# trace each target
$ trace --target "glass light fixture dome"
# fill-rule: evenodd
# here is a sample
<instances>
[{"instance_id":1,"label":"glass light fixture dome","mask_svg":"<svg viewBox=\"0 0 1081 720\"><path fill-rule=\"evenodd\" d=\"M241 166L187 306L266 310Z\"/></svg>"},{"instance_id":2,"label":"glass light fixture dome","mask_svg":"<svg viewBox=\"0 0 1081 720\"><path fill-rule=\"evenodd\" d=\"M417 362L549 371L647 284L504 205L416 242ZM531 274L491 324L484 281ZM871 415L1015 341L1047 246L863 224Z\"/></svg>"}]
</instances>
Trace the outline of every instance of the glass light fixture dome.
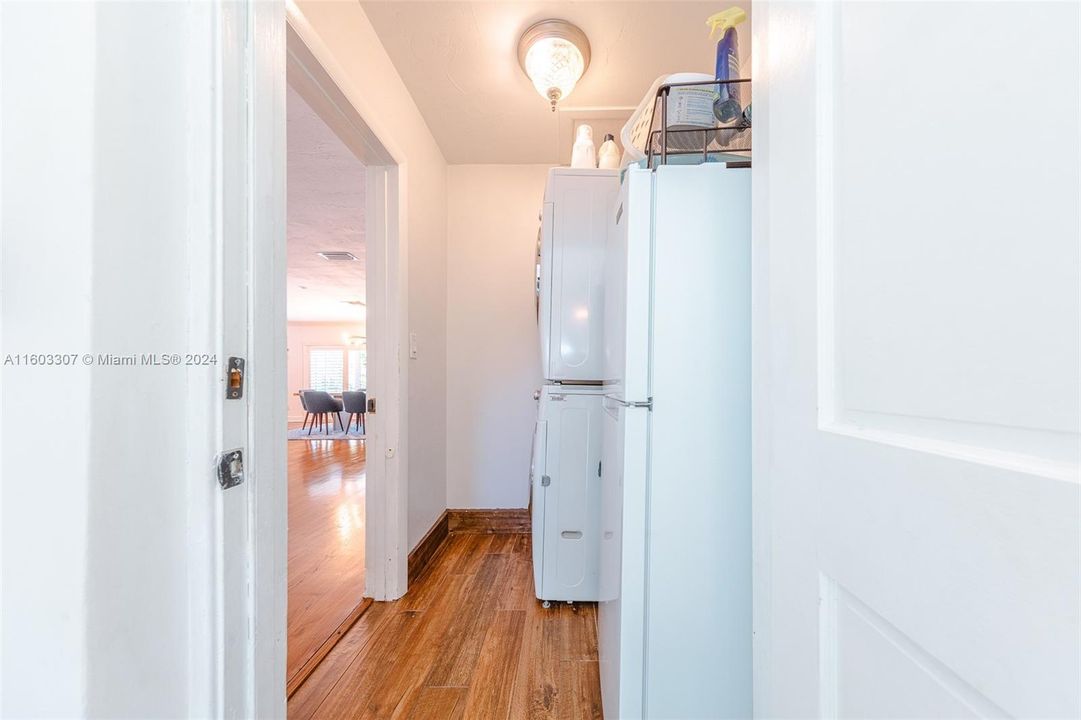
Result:
<instances>
[{"instance_id":1,"label":"glass light fixture dome","mask_svg":"<svg viewBox=\"0 0 1081 720\"><path fill-rule=\"evenodd\" d=\"M590 60L590 47L587 37L579 28L563 20L545 20L533 25L525 31L519 41L518 54L520 64L539 94L551 103L553 113L558 102L568 96L588 67Z\"/></svg>"}]
</instances>

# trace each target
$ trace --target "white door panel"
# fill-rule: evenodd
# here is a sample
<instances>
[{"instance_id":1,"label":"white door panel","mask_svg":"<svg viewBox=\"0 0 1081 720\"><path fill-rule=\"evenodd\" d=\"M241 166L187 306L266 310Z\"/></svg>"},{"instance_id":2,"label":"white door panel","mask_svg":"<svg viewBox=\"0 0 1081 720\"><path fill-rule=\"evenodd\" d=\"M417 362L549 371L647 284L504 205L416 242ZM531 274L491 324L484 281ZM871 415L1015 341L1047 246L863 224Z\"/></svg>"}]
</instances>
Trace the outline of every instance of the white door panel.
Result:
<instances>
[{"instance_id":1,"label":"white door panel","mask_svg":"<svg viewBox=\"0 0 1081 720\"><path fill-rule=\"evenodd\" d=\"M1081 172L1081 12L1077 3L773 3L756 5L755 308L756 714L761 716L884 717L1076 717L1081 714L1081 372ZM1011 101L1023 107L1038 98L1039 106L1014 133L1005 128Z\"/></svg>"}]
</instances>

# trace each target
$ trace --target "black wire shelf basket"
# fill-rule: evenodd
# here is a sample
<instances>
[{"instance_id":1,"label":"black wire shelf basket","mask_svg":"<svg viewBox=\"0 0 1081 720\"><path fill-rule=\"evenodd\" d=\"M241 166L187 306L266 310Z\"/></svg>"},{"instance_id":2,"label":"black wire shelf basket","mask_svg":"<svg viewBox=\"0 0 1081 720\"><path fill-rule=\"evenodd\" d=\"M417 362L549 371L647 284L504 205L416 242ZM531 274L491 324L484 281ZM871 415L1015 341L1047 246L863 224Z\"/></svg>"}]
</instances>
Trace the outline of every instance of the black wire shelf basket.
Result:
<instances>
[{"instance_id":1,"label":"black wire shelf basket","mask_svg":"<svg viewBox=\"0 0 1081 720\"><path fill-rule=\"evenodd\" d=\"M658 88L646 143L647 167L651 169L671 163L694 164L697 157L699 162L709 162L711 157L724 156L725 161L733 164L751 166L752 132L749 105L730 123L721 123L714 118L715 124L711 127L702 125L670 127L668 122L673 92L683 88L707 90L715 97L720 96L721 86L739 86L749 99L751 79L741 79L726 81L706 81L664 84Z\"/></svg>"}]
</instances>

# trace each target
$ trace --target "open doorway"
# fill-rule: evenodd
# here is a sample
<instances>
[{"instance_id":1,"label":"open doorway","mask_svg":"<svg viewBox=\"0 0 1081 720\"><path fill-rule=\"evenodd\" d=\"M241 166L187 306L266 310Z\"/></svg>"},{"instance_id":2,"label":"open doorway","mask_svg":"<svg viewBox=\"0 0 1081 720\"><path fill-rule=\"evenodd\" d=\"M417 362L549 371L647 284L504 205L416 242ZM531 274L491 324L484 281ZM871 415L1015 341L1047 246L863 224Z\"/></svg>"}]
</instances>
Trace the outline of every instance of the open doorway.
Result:
<instances>
[{"instance_id":1,"label":"open doorway","mask_svg":"<svg viewBox=\"0 0 1081 720\"><path fill-rule=\"evenodd\" d=\"M287 230L286 253L288 420L288 580L286 677L288 690L294 689L363 610L366 494L366 403L367 381L365 195L366 167L296 91L290 87L287 91Z\"/></svg>"},{"instance_id":2,"label":"open doorway","mask_svg":"<svg viewBox=\"0 0 1081 720\"><path fill-rule=\"evenodd\" d=\"M285 165L288 173L286 250L272 264L275 274L263 277L287 297L286 328L275 322L276 332L286 335L287 363L277 382L285 407L278 431L299 438L286 441L287 476L273 502L288 505L287 584L261 573L271 542L282 542L286 528L267 505L256 505L255 524L269 523L265 533L256 533L255 572L265 580L259 587L287 604L285 674L287 695L292 694L373 601L401 598L406 586L406 492L403 463L406 418L401 405L406 375L397 357L404 333L404 245L399 238L401 175L397 161L358 113L355 88L344 92L338 67L327 61L325 45L294 6L290 5L286 30ZM271 605L255 603L256 628L275 624ZM271 320L255 312L253 325L269 333ZM300 390L316 391L311 403L301 402Z\"/></svg>"}]
</instances>

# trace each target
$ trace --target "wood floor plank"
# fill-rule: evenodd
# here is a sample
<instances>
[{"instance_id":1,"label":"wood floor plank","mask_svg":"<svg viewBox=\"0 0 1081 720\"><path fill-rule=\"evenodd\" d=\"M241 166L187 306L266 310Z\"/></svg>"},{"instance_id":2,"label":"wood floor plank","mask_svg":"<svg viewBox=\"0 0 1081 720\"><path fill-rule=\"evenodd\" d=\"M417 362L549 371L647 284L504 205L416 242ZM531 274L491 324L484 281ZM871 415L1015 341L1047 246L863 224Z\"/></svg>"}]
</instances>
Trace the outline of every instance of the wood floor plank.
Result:
<instances>
[{"instance_id":1,"label":"wood floor plank","mask_svg":"<svg viewBox=\"0 0 1081 720\"><path fill-rule=\"evenodd\" d=\"M487 552L490 554L507 554L513 552L519 536L518 534L496 534L491 537L489 548Z\"/></svg>"},{"instance_id":2,"label":"wood floor plank","mask_svg":"<svg viewBox=\"0 0 1081 720\"><path fill-rule=\"evenodd\" d=\"M491 554L486 557L475 579L475 588L483 588L483 592L476 598L471 623L466 629L463 640L445 684L453 686L468 686L477 666L487 631L491 625L499 608L499 601L507 568L510 561L505 555Z\"/></svg>"},{"instance_id":3,"label":"wood floor plank","mask_svg":"<svg viewBox=\"0 0 1081 720\"><path fill-rule=\"evenodd\" d=\"M465 717L487 718L493 720L503 720L509 717L516 666L515 661L520 655L525 622L525 612L514 610L507 611L501 610L496 613L485 637L466 698Z\"/></svg>"},{"instance_id":4,"label":"wood floor plank","mask_svg":"<svg viewBox=\"0 0 1081 720\"><path fill-rule=\"evenodd\" d=\"M293 677L288 680L286 686L286 697L292 696L299 687L322 662L330 652L364 612L369 609L373 602L370 598L365 598L333 634L296 673Z\"/></svg>"},{"instance_id":5,"label":"wood floor plank","mask_svg":"<svg viewBox=\"0 0 1081 720\"><path fill-rule=\"evenodd\" d=\"M498 592L497 582L506 561L502 555L485 555L478 566L477 572L468 582L460 603L443 639L442 651L436 659L425 682L428 686L449 686L466 687L488 623L496 608L494 600L491 596Z\"/></svg>"},{"instance_id":6,"label":"wood floor plank","mask_svg":"<svg viewBox=\"0 0 1081 720\"><path fill-rule=\"evenodd\" d=\"M507 586L505 590L499 597L499 605L502 610L527 610L536 600L534 593L533 570L532 562L523 559L517 554L513 554L508 562L507 575Z\"/></svg>"},{"instance_id":7,"label":"wood floor plank","mask_svg":"<svg viewBox=\"0 0 1081 720\"><path fill-rule=\"evenodd\" d=\"M306 720L315 716L315 712L331 692L358 655L366 648L382 625L389 620L393 605L389 603L378 602L373 604L342 639L338 642L326 657L289 699L288 704L288 715L291 720Z\"/></svg>"},{"instance_id":8,"label":"wood floor plank","mask_svg":"<svg viewBox=\"0 0 1081 720\"><path fill-rule=\"evenodd\" d=\"M336 441L288 441L288 546L287 550L288 576L287 663L286 676L295 688L297 677L361 602L364 586L364 526L366 455L364 440Z\"/></svg>"},{"instance_id":9,"label":"wood floor plank","mask_svg":"<svg viewBox=\"0 0 1081 720\"><path fill-rule=\"evenodd\" d=\"M399 663L387 674L373 691L367 705L359 712L360 717L378 720L401 717L410 704L413 693L421 687L431 665L442 649L442 633L450 624L456 607L465 593L470 576L452 575L443 579L443 602L420 614L420 621L403 643L406 652Z\"/></svg>"},{"instance_id":10,"label":"wood floor plank","mask_svg":"<svg viewBox=\"0 0 1081 720\"><path fill-rule=\"evenodd\" d=\"M420 621L421 613L412 611L392 612L388 621L376 633L372 640L347 668L333 690L318 708L315 717L322 719L353 718L362 717L374 693L383 683L388 674L393 673L407 652L404 641L411 635L414 628Z\"/></svg>"},{"instance_id":11,"label":"wood floor plank","mask_svg":"<svg viewBox=\"0 0 1081 720\"><path fill-rule=\"evenodd\" d=\"M561 661L560 666L560 693L558 697L558 709L557 716L562 720L602 720L599 690L599 667L597 662L583 661Z\"/></svg>"},{"instance_id":12,"label":"wood floor plank","mask_svg":"<svg viewBox=\"0 0 1081 720\"><path fill-rule=\"evenodd\" d=\"M452 534L450 538L453 547L449 555L451 562L446 571L453 574L474 574L491 545L492 540L494 536L489 534Z\"/></svg>"},{"instance_id":13,"label":"wood floor plank","mask_svg":"<svg viewBox=\"0 0 1081 720\"><path fill-rule=\"evenodd\" d=\"M512 703L511 717L533 720L545 720L559 718L558 702L561 689L562 621L558 605L545 610L538 601L527 611L526 648L519 660Z\"/></svg>"},{"instance_id":14,"label":"wood floor plank","mask_svg":"<svg viewBox=\"0 0 1081 720\"><path fill-rule=\"evenodd\" d=\"M571 605L561 605L561 619L564 625L561 651L561 660L585 661L597 661L597 626L595 605L591 603L578 603Z\"/></svg>"},{"instance_id":15,"label":"wood floor plank","mask_svg":"<svg viewBox=\"0 0 1081 720\"><path fill-rule=\"evenodd\" d=\"M419 688L404 717L405 720L461 720L464 716L465 705L464 700L467 691L463 688L441 687L424 687Z\"/></svg>"},{"instance_id":16,"label":"wood floor plank","mask_svg":"<svg viewBox=\"0 0 1081 720\"><path fill-rule=\"evenodd\" d=\"M499 535L452 534L427 570L399 602L373 604L289 701L289 717L294 720L321 719L458 720L593 720L600 717L600 695L596 648L596 608L593 604L557 605L545 610L533 596L528 534L492 542Z\"/></svg>"}]
</instances>

